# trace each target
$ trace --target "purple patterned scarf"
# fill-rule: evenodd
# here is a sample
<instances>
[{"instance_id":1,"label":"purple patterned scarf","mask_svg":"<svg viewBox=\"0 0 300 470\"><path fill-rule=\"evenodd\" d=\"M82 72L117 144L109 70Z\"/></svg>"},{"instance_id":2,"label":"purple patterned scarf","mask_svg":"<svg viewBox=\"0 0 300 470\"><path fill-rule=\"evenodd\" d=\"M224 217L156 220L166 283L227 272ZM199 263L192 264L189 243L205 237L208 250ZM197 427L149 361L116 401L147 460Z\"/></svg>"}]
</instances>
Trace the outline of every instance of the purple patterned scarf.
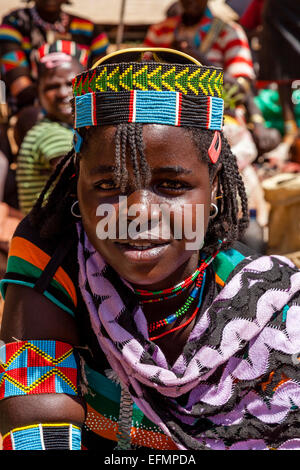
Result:
<instances>
[{"instance_id":1,"label":"purple patterned scarf","mask_svg":"<svg viewBox=\"0 0 300 470\"><path fill-rule=\"evenodd\" d=\"M218 449L300 449L300 363L298 357L300 350L300 272L287 258L276 256L265 256L242 261L231 275L228 282L209 307L198 320L183 351L171 368L161 349L149 339L146 320L131 286L117 275L90 243L79 223L78 257L79 261L79 285L90 316L92 327L112 368L118 376L123 387L127 388L133 400L143 413L173 439L179 449L199 450Z\"/></svg>"}]
</instances>

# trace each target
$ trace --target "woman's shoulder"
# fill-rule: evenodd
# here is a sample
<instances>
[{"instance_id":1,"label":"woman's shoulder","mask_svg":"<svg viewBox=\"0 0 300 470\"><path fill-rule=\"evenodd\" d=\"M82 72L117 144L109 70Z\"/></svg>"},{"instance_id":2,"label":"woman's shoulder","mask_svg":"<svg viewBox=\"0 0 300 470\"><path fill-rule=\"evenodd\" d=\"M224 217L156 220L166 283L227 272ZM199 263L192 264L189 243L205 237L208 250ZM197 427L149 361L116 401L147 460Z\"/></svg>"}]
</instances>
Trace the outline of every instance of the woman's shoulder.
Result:
<instances>
[{"instance_id":1,"label":"woman's shoulder","mask_svg":"<svg viewBox=\"0 0 300 470\"><path fill-rule=\"evenodd\" d=\"M93 32L95 27L95 23L88 19L77 15L70 15L69 24L69 30L71 34L87 36L91 35Z\"/></svg>"},{"instance_id":2,"label":"woman's shoulder","mask_svg":"<svg viewBox=\"0 0 300 470\"><path fill-rule=\"evenodd\" d=\"M47 239L42 237L38 228L33 225L30 220L30 213L20 222L11 241L6 273L0 285L2 295L5 297L6 288L8 284L17 284L33 288L47 297L70 314L74 315L77 305L77 271L76 252L75 255L77 235L75 228L69 235L69 240Z\"/></svg>"},{"instance_id":3,"label":"woman's shoulder","mask_svg":"<svg viewBox=\"0 0 300 470\"><path fill-rule=\"evenodd\" d=\"M259 256L254 250L242 243L237 241L228 249L220 250L213 262L213 267L215 272L216 280L217 284L224 286L236 271L240 269L241 265L245 263L249 259L253 259Z\"/></svg>"},{"instance_id":4,"label":"woman's shoulder","mask_svg":"<svg viewBox=\"0 0 300 470\"><path fill-rule=\"evenodd\" d=\"M237 279L237 275L246 278L251 271L256 271L256 276L260 276L260 281L269 286L269 288L274 288L275 284L280 287L280 279L285 279L297 272L300 273L299 269L288 257L277 255L269 255L261 254L241 242L237 241L228 249L224 250L220 250L213 263L214 270L216 275L217 283L223 286L229 283L233 278Z\"/></svg>"}]
</instances>

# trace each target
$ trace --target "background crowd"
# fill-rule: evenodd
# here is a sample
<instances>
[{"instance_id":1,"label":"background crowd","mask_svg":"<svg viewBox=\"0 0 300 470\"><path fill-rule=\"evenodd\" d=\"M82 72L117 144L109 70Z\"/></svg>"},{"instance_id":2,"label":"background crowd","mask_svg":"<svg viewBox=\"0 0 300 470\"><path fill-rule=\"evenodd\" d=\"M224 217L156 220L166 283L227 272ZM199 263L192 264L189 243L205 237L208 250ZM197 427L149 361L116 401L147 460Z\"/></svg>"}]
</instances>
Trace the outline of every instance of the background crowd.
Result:
<instances>
[{"instance_id":1,"label":"background crowd","mask_svg":"<svg viewBox=\"0 0 300 470\"><path fill-rule=\"evenodd\" d=\"M204 64L224 68L225 98L224 132L236 157L245 182L249 200L250 222L244 241L262 253L285 254L300 267L300 138L299 133L300 111L300 3L293 0L227 0L227 9L232 13L227 19L224 10L212 9L213 0L182 0L170 3L163 21L157 24L126 26L110 28L104 24L94 24L92 20L65 12L65 3L72 10L69 0L35 0L5 13L0 26L0 50L1 80L5 83L6 103L1 104L0 127L0 276L4 275L11 236L17 224L32 208L48 178L58 162L69 150L73 141L71 108L69 100L72 92L72 78L104 55L119 48L144 46L173 48L188 53Z\"/></svg>"}]
</instances>

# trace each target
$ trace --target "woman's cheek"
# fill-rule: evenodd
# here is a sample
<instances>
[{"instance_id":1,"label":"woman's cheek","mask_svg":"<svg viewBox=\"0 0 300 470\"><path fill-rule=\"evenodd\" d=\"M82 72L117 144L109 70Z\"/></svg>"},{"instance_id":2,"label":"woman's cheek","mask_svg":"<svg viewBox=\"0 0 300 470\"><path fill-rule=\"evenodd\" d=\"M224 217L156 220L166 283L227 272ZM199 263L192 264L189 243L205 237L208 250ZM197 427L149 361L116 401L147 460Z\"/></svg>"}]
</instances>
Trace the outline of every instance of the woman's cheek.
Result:
<instances>
[{"instance_id":1,"label":"woman's cheek","mask_svg":"<svg viewBox=\"0 0 300 470\"><path fill-rule=\"evenodd\" d=\"M86 184L79 182L77 191L79 203L80 212L82 216L82 221L86 230L86 231L92 232L96 235L97 215L97 208L100 203L99 199L95 195L95 191L88 188Z\"/></svg>"},{"instance_id":2,"label":"woman's cheek","mask_svg":"<svg viewBox=\"0 0 300 470\"><path fill-rule=\"evenodd\" d=\"M187 194L181 199L174 200L174 203L169 205L169 209L171 214L171 224L173 231L175 234L181 230L183 238L191 239L193 235L202 233L205 234L208 225L210 210L210 200L208 191L201 191L192 191Z\"/></svg>"}]
</instances>

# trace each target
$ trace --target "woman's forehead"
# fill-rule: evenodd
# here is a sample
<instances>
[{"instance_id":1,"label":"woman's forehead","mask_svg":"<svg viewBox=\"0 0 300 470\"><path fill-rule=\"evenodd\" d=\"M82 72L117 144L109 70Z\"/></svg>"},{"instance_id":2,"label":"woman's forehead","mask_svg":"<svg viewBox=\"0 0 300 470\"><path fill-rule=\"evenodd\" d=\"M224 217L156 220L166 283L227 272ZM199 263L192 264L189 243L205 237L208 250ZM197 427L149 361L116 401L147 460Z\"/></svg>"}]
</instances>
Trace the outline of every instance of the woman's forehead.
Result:
<instances>
[{"instance_id":1,"label":"woman's forehead","mask_svg":"<svg viewBox=\"0 0 300 470\"><path fill-rule=\"evenodd\" d=\"M200 162L199 151L196 147L189 132L186 129L172 126L153 124L143 125L143 143L145 155L148 163L150 167L165 166L168 164L179 165L183 167L189 167ZM108 165L113 163L115 159L115 148L116 142L115 138L116 132L116 128L112 126L99 127L93 130L84 148L83 157L91 164L100 163Z\"/></svg>"}]
</instances>

